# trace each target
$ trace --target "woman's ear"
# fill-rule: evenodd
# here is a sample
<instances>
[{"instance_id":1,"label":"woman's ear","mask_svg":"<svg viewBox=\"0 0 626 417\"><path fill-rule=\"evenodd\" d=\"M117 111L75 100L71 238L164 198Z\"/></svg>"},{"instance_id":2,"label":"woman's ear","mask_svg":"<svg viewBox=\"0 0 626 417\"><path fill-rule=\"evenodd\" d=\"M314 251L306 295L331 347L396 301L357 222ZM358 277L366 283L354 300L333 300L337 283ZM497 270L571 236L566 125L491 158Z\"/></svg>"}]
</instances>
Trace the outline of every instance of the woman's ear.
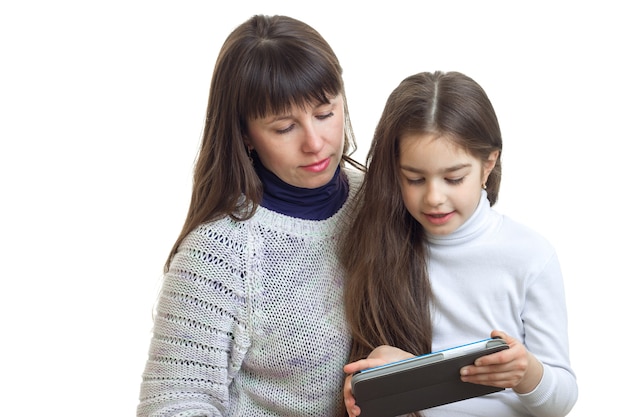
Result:
<instances>
[{"instance_id":1,"label":"woman's ear","mask_svg":"<svg viewBox=\"0 0 626 417\"><path fill-rule=\"evenodd\" d=\"M248 136L245 132L244 134L243 132L242 137L244 145L249 153L254 149L253 145Z\"/></svg>"}]
</instances>

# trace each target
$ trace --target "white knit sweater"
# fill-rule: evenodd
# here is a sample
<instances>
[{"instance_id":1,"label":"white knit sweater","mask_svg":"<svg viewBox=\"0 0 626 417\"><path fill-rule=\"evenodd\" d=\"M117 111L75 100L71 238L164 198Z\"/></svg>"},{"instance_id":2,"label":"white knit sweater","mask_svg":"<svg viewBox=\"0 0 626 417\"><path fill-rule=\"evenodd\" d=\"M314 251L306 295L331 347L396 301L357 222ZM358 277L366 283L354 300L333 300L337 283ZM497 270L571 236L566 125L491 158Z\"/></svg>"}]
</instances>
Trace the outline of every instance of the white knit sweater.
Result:
<instances>
[{"instance_id":1,"label":"white knit sweater","mask_svg":"<svg viewBox=\"0 0 626 417\"><path fill-rule=\"evenodd\" d=\"M148 360L144 371L137 416L250 416L335 416L342 412L343 365L348 361L350 338L345 322L342 304L343 275L336 256L338 235L351 216L354 195L362 177L360 173L347 170L351 192L345 205L331 218L321 221L303 220L282 215L260 207L251 220L239 222L226 218L200 226L186 237L172 261L169 272L165 275L157 309Z\"/></svg>"}]
</instances>

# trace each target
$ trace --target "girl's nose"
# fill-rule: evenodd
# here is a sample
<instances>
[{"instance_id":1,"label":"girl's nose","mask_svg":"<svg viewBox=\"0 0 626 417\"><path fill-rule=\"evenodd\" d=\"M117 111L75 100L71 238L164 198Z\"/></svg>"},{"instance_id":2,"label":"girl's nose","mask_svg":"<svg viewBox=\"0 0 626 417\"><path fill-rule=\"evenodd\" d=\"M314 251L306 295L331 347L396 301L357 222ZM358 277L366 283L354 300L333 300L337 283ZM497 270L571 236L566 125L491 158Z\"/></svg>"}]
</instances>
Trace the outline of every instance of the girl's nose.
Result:
<instances>
[{"instance_id":1,"label":"girl's nose","mask_svg":"<svg viewBox=\"0 0 626 417\"><path fill-rule=\"evenodd\" d=\"M435 207L441 204L445 201L445 195L442 190L439 184L435 182L430 182L427 187L427 191L425 197L426 201L430 206Z\"/></svg>"}]
</instances>

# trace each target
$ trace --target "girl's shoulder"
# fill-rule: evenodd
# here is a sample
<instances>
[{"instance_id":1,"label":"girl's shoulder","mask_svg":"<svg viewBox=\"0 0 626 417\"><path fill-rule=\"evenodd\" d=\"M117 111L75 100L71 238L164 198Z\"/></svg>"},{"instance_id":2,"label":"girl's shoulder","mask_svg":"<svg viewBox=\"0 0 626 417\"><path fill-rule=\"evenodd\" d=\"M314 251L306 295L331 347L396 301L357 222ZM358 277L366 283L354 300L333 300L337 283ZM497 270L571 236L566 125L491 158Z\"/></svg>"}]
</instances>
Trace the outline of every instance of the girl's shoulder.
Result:
<instances>
[{"instance_id":1,"label":"girl's shoulder","mask_svg":"<svg viewBox=\"0 0 626 417\"><path fill-rule=\"evenodd\" d=\"M551 242L542 234L534 228L510 217L506 215L500 215L502 220L501 225L501 235L505 240L516 242L516 244L524 247L528 249L534 249L542 251L554 251L554 248Z\"/></svg>"}]
</instances>

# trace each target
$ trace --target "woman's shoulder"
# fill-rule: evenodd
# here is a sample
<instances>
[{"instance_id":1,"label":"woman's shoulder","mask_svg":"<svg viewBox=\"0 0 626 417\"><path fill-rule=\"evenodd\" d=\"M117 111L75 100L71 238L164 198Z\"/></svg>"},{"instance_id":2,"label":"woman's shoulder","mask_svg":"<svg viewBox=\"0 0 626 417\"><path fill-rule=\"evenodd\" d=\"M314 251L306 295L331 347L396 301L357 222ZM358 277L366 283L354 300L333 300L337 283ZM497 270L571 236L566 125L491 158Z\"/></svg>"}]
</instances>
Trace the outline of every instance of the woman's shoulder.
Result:
<instances>
[{"instance_id":1,"label":"woman's shoulder","mask_svg":"<svg viewBox=\"0 0 626 417\"><path fill-rule=\"evenodd\" d=\"M344 206L335 215L328 219L319 221L302 219L288 216L268 209L261 206L256 207L254 214L250 218L243 220L238 220L230 216L226 216L200 224L188 234L181 245L187 246L191 245L212 246L216 245L230 247L242 250L249 240L249 234L264 231L269 231L307 236L317 236L335 233L338 222L342 222L345 216L350 217L354 202L354 197L363 180L364 172L352 166L342 167L349 186L349 196Z\"/></svg>"},{"instance_id":2,"label":"woman's shoulder","mask_svg":"<svg viewBox=\"0 0 626 417\"><path fill-rule=\"evenodd\" d=\"M235 220L228 216L225 216L218 219L200 224L188 234L181 244L181 247L190 248L222 247L237 251L242 251L245 243L245 229L243 223Z\"/></svg>"},{"instance_id":3,"label":"woman's shoulder","mask_svg":"<svg viewBox=\"0 0 626 417\"><path fill-rule=\"evenodd\" d=\"M349 183L351 189L354 188L358 188L362 184L364 177L364 171L350 165L347 165L342 168L344 173L345 173Z\"/></svg>"}]
</instances>

